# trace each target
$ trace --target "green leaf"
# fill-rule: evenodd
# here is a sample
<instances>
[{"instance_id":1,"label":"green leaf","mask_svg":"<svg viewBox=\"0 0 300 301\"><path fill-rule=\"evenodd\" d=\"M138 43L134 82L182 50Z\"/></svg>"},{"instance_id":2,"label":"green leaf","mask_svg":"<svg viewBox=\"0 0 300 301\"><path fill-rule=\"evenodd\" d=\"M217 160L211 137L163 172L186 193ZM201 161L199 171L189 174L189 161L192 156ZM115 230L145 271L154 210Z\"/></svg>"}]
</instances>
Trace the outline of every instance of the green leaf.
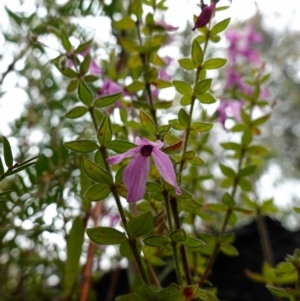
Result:
<instances>
[{"instance_id":1,"label":"green leaf","mask_svg":"<svg viewBox=\"0 0 300 301\"><path fill-rule=\"evenodd\" d=\"M253 145L248 147L247 147L246 151L250 154L258 156L262 156L267 154L269 151L268 149L263 146L259 145Z\"/></svg>"},{"instance_id":2,"label":"green leaf","mask_svg":"<svg viewBox=\"0 0 300 301\"><path fill-rule=\"evenodd\" d=\"M83 116L88 112L88 108L86 107L80 106L78 106L72 109L68 112L66 113L65 117L72 119L75 119Z\"/></svg>"},{"instance_id":3,"label":"green leaf","mask_svg":"<svg viewBox=\"0 0 300 301\"><path fill-rule=\"evenodd\" d=\"M154 67L150 67L150 68L148 67L146 72L144 72L144 78L147 83L153 83L157 80L158 76L158 72L156 68Z\"/></svg>"},{"instance_id":4,"label":"green leaf","mask_svg":"<svg viewBox=\"0 0 300 301\"><path fill-rule=\"evenodd\" d=\"M269 119L270 115L271 114L267 114L267 115L261 117L256 119L257 120L252 121L252 126L256 126L255 127L260 125L264 123Z\"/></svg>"},{"instance_id":5,"label":"green leaf","mask_svg":"<svg viewBox=\"0 0 300 301\"><path fill-rule=\"evenodd\" d=\"M145 84L139 81L134 81L134 82L124 88L124 90L125 90L131 93L134 93L144 89L145 88Z\"/></svg>"},{"instance_id":6,"label":"green leaf","mask_svg":"<svg viewBox=\"0 0 300 301\"><path fill-rule=\"evenodd\" d=\"M93 39L92 39L88 41L82 44L81 44L76 48L75 53L79 54L81 53L90 47L93 41Z\"/></svg>"},{"instance_id":7,"label":"green leaf","mask_svg":"<svg viewBox=\"0 0 300 301\"><path fill-rule=\"evenodd\" d=\"M204 161L200 158L195 156L193 159L189 160L188 161L189 164L196 165L203 165L204 163ZM180 197L182 198L182 194Z\"/></svg>"},{"instance_id":8,"label":"green leaf","mask_svg":"<svg viewBox=\"0 0 300 301\"><path fill-rule=\"evenodd\" d=\"M114 182L113 181L111 175L105 171L99 166L91 161L85 157L83 159L83 168L86 174L92 179L97 182L110 185Z\"/></svg>"},{"instance_id":9,"label":"green leaf","mask_svg":"<svg viewBox=\"0 0 300 301\"><path fill-rule=\"evenodd\" d=\"M182 160L192 160L195 156L195 152L193 151L186 151L182 156Z\"/></svg>"},{"instance_id":10,"label":"green leaf","mask_svg":"<svg viewBox=\"0 0 300 301\"><path fill-rule=\"evenodd\" d=\"M150 289L149 286L144 283L142 283L135 291L136 294L148 301L157 301L158 295L159 294L155 292Z\"/></svg>"},{"instance_id":11,"label":"green leaf","mask_svg":"<svg viewBox=\"0 0 300 301\"><path fill-rule=\"evenodd\" d=\"M89 228L86 230L87 234L91 240L98 244L105 245L113 245L120 244L125 241L127 241L125 234L113 228L107 227L96 227L94 228Z\"/></svg>"},{"instance_id":12,"label":"green leaf","mask_svg":"<svg viewBox=\"0 0 300 301\"><path fill-rule=\"evenodd\" d=\"M157 127L153 120L150 117L147 113L142 110L140 110L140 120L142 125L146 130L148 132L155 135L156 133L157 135Z\"/></svg>"},{"instance_id":13,"label":"green leaf","mask_svg":"<svg viewBox=\"0 0 300 301\"><path fill-rule=\"evenodd\" d=\"M118 153L123 153L135 147L136 147L136 145L127 141L115 140L112 141L111 140L107 146L107 148L112 150Z\"/></svg>"},{"instance_id":14,"label":"green leaf","mask_svg":"<svg viewBox=\"0 0 300 301\"><path fill-rule=\"evenodd\" d=\"M196 66L193 61L189 58L183 58L178 60L180 66L185 69L188 70L193 70L197 67Z\"/></svg>"},{"instance_id":15,"label":"green leaf","mask_svg":"<svg viewBox=\"0 0 300 301\"><path fill-rule=\"evenodd\" d=\"M244 178L239 178L238 181L238 185L245 191L251 191L252 189L252 185L250 181L248 179Z\"/></svg>"},{"instance_id":16,"label":"green leaf","mask_svg":"<svg viewBox=\"0 0 300 301\"><path fill-rule=\"evenodd\" d=\"M213 126L213 124L211 123L196 122L191 125L191 129L196 130L198 132L205 132L210 130Z\"/></svg>"},{"instance_id":17,"label":"green leaf","mask_svg":"<svg viewBox=\"0 0 300 301\"><path fill-rule=\"evenodd\" d=\"M167 244L170 243L170 239L166 236L162 235L153 235L144 239L143 241L146 245L154 247L159 247Z\"/></svg>"},{"instance_id":18,"label":"green leaf","mask_svg":"<svg viewBox=\"0 0 300 301\"><path fill-rule=\"evenodd\" d=\"M113 104L122 96L122 92L114 94L104 96L99 98L95 100L94 105L94 107L98 108L102 108L107 107Z\"/></svg>"},{"instance_id":19,"label":"green leaf","mask_svg":"<svg viewBox=\"0 0 300 301\"><path fill-rule=\"evenodd\" d=\"M181 108L178 114L178 119L181 125L183 125L186 129L189 126L190 122L190 118L189 116L183 108Z\"/></svg>"},{"instance_id":20,"label":"green leaf","mask_svg":"<svg viewBox=\"0 0 300 301\"><path fill-rule=\"evenodd\" d=\"M120 20L112 23L112 27L118 30L127 30L131 29L135 26L135 22L129 17L124 17Z\"/></svg>"},{"instance_id":21,"label":"green leaf","mask_svg":"<svg viewBox=\"0 0 300 301\"><path fill-rule=\"evenodd\" d=\"M76 89L77 89L79 81L80 80L76 79L71 81L70 82L67 88L67 92L71 92L75 90Z\"/></svg>"},{"instance_id":22,"label":"green leaf","mask_svg":"<svg viewBox=\"0 0 300 301\"><path fill-rule=\"evenodd\" d=\"M251 131L249 129L245 130L245 131L242 137L242 146L244 146L244 147L249 145L251 142L253 138Z\"/></svg>"},{"instance_id":23,"label":"green leaf","mask_svg":"<svg viewBox=\"0 0 300 301\"><path fill-rule=\"evenodd\" d=\"M120 296L115 299L117 301L149 301L135 294L128 294Z\"/></svg>"},{"instance_id":24,"label":"green leaf","mask_svg":"<svg viewBox=\"0 0 300 301\"><path fill-rule=\"evenodd\" d=\"M238 256L239 254L237 249L233 246L227 243L222 243L221 246L220 250L225 254L228 256Z\"/></svg>"},{"instance_id":25,"label":"green leaf","mask_svg":"<svg viewBox=\"0 0 300 301\"><path fill-rule=\"evenodd\" d=\"M79 267L79 262L82 250L82 247L84 239L84 227L82 219L80 217L76 217L73 222L72 227L68 236L67 247L67 257L65 265L64 282L64 294L66 298L72 293L72 289L75 283L76 279L78 275Z\"/></svg>"},{"instance_id":26,"label":"green leaf","mask_svg":"<svg viewBox=\"0 0 300 301\"><path fill-rule=\"evenodd\" d=\"M105 115L102 121L97 134L97 138L101 146L103 146L107 147L107 145L111 142L112 136L112 129L110 120L109 115Z\"/></svg>"},{"instance_id":27,"label":"green leaf","mask_svg":"<svg viewBox=\"0 0 300 301\"><path fill-rule=\"evenodd\" d=\"M300 214L300 208L298 207L293 207L293 209L296 213ZM1 174L1 173L0 172L0 174Z\"/></svg>"},{"instance_id":28,"label":"green leaf","mask_svg":"<svg viewBox=\"0 0 300 301\"><path fill-rule=\"evenodd\" d=\"M159 134L164 133L166 133L170 130L171 126L170 124L166 125L159 126L158 130Z\"/></svg>"},{"instance_id":29,"label":"green leaf","mask_svg":"<svg viewBox=\"0 0 300 301\"><path fill-rule=\"evenodd\" d=\"M196 94L202 94L206 93L209 89L211 85L212 79L207 79L199 81L198 81L195 86L194 90Z\"/></svg>"},{"instance_id":30,"label":"green leaf","mask_svg":"<svg viewBox=\"0 0 300 301\"><path fill-rule=\"evenodd\" d=\"M63 72L61 73L67 77L71 78L75 78L77 77L77 73L73 70L69 68L62 70L59 71Z\"/></svg>"},{"instance_id":31,"label":"green leaf","mask_svg":"<svg viewBox=\"0 0 300 301\"><path fill-rule=\"evenodd\" d=\"M227 142L225 143L221 143L221 145L224 149L229 150L236 150L236 151L241 149L241 145L237 143L233 142Z\"/></svg>"},{"instance_id":32,"label":"green leaf","mask_svg":"<svg viewBox=\"0 0 300 301\"><path fill-rule=\"evenodd\" d=\"M63 29L61 32L61 38L62 44L65 50L68 52L72 49L72 46L67 36L65 31Z\"/></svg>"},{"instance_id":33,"label":"green leaf","mask_svg":"<svg viewBox=\"0 0 300 301\"><path fill-rule=\"evenodd\" d=\"M220 33L226 29L230 22L230 18L228 18L218 23L214 26L213 27L211 30L211 35L216 35Z\"/></svg>"},{"instance_id":34,"label":"green leaf","mask_svg":"<svg viewBox=\"0 0 300 301\"><path fill-rule=\"evenodd\" d=\"M286 289L275 287L270 285L266 285L266 288L274 295L280 297L286 297L290 298L290 295L284 290Z\"/></svg>"},{"instance_id":35,"label":"green leaf","mask_svg":"<svg viewBox=\"0 0 300 301\"><path fill-rule=\"evenodd\" d=\"M135 258L128 240L125 241L120 244L120 246L119 251L122 256L132 260L136 259ZM137 241L133 241L130 243L136 243L139 252L139 254L141 250L141 246L139 242Z\"/></svg>"},{"instance_id":36,"label":"green leaf","mask_svg":"<svg viewBox=\"0 0 300 301\"><path fill-rule=\"evenodd\" d=\"M187 300L183 294L179 289L178 287L174 285L175 286L169 286L168 288L160 290L158 297L158 301L185 301Z\"/></svg>"},{"instance_id":37,"label":"green leaf","mask_svg":"<svg viewBox=\"0 0 300 301\"><path fill-rule=\"evenodd\" d=\"M223 196L222 199L222 203L227 206L230 207L234 206L235 205L235 201L234 200L230 194L226 192Z\"/></svg>"},{"instance_id":38,"label":"green leaf","mask_svg":"<svg viewBox=\"0 0 300 301\"><path fill-rule=\"evenodd\" d=\"M99 184L94 185L88 189L88 190L85 195L90 201L99 201L103 200L109 195L111 191L109 186L106 184L99 183Z\"/></svg>"},{"instance_id":39,"label":"green leaf","mask_svg":"<svg viewBox=\"0 0 300 301\"><path fill-rule=\"evenodd\" d=\"M76 141L72 141L64 143L65 146L69 149L76 152L83 153L89 153L94 151L99 148L98 147L98 146L94 141L88 140L74 140Z\"/></svg>"},{"instance_id":40,"label":"green leaf","mask_svg":"<svg viewBox=\"0 0 300 301\"><path fill-rule=\"evenodd\" d=\"M3 148L4 156L4 160L7 167L11 167L13 164L13 159L11 147L9 142L7 138L3 136L2 135Z\"/></svg>"},{"instance_id":41,"label":"green leaf","mask_svg":"<svg viewBox=\"0 0 300 301\"><path fill-rule=\"evenodd\" d=\"M86 106L90 106L92 104L93 100L93 96L91 92L83 80L81 80L79 81L78 90L78 94L80 99Z\"/></svg>"},{"instance_id":42,"label":"green leaf","mask_svg":"<svg viewBox=\"0 0 300 301\"><path fill-rule=\"evenodd\" d=\"M151 110L151 108L150 104L145 102L146 101L132 101L132 104L134 108L141 109Z\"/></svg>"},{"instance_id":43,"label":"green leaf","mask_svg":"<svg viewBox=\"0 0 300 301\"><path fill-rule=\"evenodd\" d=\"M219 58L215 58L213 59L209 59L206 61L204 63L202 67L204 69L217 69L222 67L226 64L227 60L225 59Z\"/></svg>"},{"instance_id":44,"label":"green leaf","mask_svg":"<svg viewBox=\"0 0 300 301\"><path fill-rule=\"evenodd\" d=\"M186 240L182 243L186 246L190 248L196 249L197 248L203 247L205 244L206 243L201 240L194 238L195 237L186 236Z\"/></svg>"},{"instance_id":45,"label":"green leaf","mask_svg":"<svg viewBox=\"0 0 300 301\"><path fill-rule=\"evenodd\" d=\"M190 85L182 81L177 81L175 80L172 82L178 92L184 95L190 96L191 94L192 96L192 89Z\"/></svg>"},{"instance_id":46,"label":"green leaf","mask_svg":"<svg viewBox=\"0 0 300 301\"><path fill-rule=\"evenodd\" d=\"M186 106L191 104L191 102L192 98L190 94L189 96L183 95L180 101L180 103L182 106Z\"/></svg>"},{"instance_id":47,"label":"green leaf","mask_svg":"<svg viewBox=\"0 0 300 301\"><path fill-rule=\"evenodd\" d=\"M4 167L2 162L1 155L0 157L0 175L4 174Z\"/></svg>"},{"instance_id":48,"label":"green leaf","mask_svg":"<svg viewBox=\"0 0 300 301\"><path fill-rule=\"evenodd\" d=\"M80 73L81 75L85 75L89 70L90 63L91 61L91 57L89 53L84 57L84 58L83 62L80 65Z\"/></svg>"},{"instance_id":49,"label":"green leaf","mask_svg":"<svg viewBox=\"0 0 300 301\"><path fill-rule=\"evenodd\" d=\"M183 229L180 229L176 230L170 233L170 238L171 236L172 241L177 242L182 242L186 241L186 235L184 230Z\"/></svg>"},{"instance_id":50,"label":"green leaf","mask_svg":"<svg viewBox=\"0 0 300 301\"><path fill-rule=\"evenodd\" d=\"M197 66L195 67L200 67L202 65L203 61L203 52L199 44L196 39L195 39L192 44L191 56L192 58L193 63Z\"/></svg>"},{"instance_id":51,"label":"green leaf","mask_svg":"<svg viewBox=\"0 0 300 301\"><path fill-rule=\"evenodd\" d=\"M142 236L148 233L154 229L154 220L152 215L150 211L148 211L130 220L127 225L127 229L130 236L134 238Z\"/></svg>"},{"instance_id":52,"label":"green leaf","mask_svg":"<svg viewBox=\"0 0 300 301\"><path fill-rule=\"evenodd\" d=\"M159 89L163 89L167 88L172 87L172 86L171 82L160 79L155 79L157 80L153 81L153 85L157 88Z\"/></svg>"},{"instance_id":53,"label":"green leaf","mask_svg":"<svg viewBox=\"0 0 300 301\"><path fill-rule=\"evenodd\" d=\"M147 182L146 185L146 192L153 193L160 193L162 192L162 188L156 183L151 182Z\"/></svg>"},{"instance_id":54,"label":"green leaf","mask_svg":"<svg viewBox=\"0 0 300 301\"><path fill-rule=\"evenodd\" d=\"M203 93L205 94L196 95L198 100L202 103L207 104L211 104L216 102L216 99L209 93Z\"/></svg>"},{"instance_id":55,"label":"green leaf","mask_svg":"<svg viewBox=\"0 0 300 301\"><path fill-rule=\"evenodd\" d=\"M257 167L256 165L250 165L246 167L241 170L240 171L238 175L240 177L244 177L249 176L255 172Z\"/></svg>"},{"instance_id":56,"label":"green leaf","mask_svg":"<svg viewBox=\"0 0 300 301\"><path fill-rule=\"evenodd\" d=\"M230 178L234 178L236 175L234 171L234 170L229 167L222 164L219 164L221 170L224 175Z\"/></svg>"},{"instance_id":57,"label":"green leaf","mask_svg":"<svg viewBox=\"0 0 300 301\"><path fill-rule=\"evenodd\" d=\"M137 16L138 20L139 19L141 18L143 13L143 9L142 5L141 0L134 0L133 5L132 3L131 9L132 13Z\"/></svg>"}]
</instances>

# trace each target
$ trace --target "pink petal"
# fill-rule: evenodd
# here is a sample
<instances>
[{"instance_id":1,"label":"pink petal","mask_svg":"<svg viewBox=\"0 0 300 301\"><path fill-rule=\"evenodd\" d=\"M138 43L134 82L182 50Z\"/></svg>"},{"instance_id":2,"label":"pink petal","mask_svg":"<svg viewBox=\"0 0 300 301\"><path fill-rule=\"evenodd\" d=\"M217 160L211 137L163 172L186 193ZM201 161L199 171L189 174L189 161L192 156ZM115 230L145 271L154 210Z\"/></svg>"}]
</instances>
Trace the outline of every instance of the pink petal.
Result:
<instances>
[{"instance_id":1,"label":"pink petal","mask_svg":"<svg viewBox=\"0 0 300 301\"><path fill-rule=\"evenodd\" d=\"M155 142L149 141L148 139L139 137L137 136L135 139L135 144L140 146L149 145L153 146L153 148L160 149L164 146L164 143L162 141L158 140Z\"/></svg>"},{"instance_id":2,"label":"pink petal","mask_svg":"<svg viewBox=\"0 0 300 301\"><path fill-rule=\"evenodd\" d=\"M143 198L145 192L147 179L149 171L149 157L145 157L138 153L130 162L126 167L123 173L123 181L128 191L127 196L127 202L134 202L138 201Z\"/></svg>"},{"instance_id":3,"label":"pink petal","mask_svg":"<svg viewBox=\"0 0 300 301\"><path fill-rule=\"evenodd\" d=\"M155 164L160 174L164 180L175 188L176 194L181 195L181 191L177 184L175 172L172 163L170 159L166 154L159 150L155 148L153 148L152 152L152 156Z\"/></svg>"},{"instance_id":4,"label":"pink petal","mask_svg":"<svg viewBox=\"0 0 300 301\"><path fill-rule=\"evenodd\" d=\"M141 147L139 146L135 148L133 148L124 153L109 157L110 158L107 158L108 163L114 165L114 164L118 164L120 162L125 158L132 157L134 156L140 151Z\"/></svg>"},{"instance_id":5,"label":"pink petal","mask_svg":"<svg viewBox=\"0 0 300 301\"><path fill-rule=\"evenodd\" d=\"M102 72L102 70L97 64L94 60L95 59L91 59L90 66L89 65L89 70L92 75L100 75Z\"/></svg>"}]
</instances>

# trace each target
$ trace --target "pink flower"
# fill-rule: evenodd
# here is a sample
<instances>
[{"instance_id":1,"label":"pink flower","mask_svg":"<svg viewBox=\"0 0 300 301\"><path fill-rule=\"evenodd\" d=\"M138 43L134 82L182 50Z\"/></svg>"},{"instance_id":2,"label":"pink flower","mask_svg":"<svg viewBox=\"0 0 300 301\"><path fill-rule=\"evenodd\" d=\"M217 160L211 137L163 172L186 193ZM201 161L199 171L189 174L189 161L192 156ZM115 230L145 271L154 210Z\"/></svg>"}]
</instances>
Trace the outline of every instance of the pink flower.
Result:
<instances>
[{"instance_id":1,"label":"pink flower","mask_svg":"<svg viewBox=\"0 0 300 301\"><path fill-rule=\"evenodd\" d=\"M218 119L221 124L222 122L222 124L225 129L225 123L228 117L232 117L238 121L239 123L241 120L241 109L244 103L242 101L236 100L223 100L217 110L218 112Z\"/></svg>"},{"instance_id":2,"label":"pink flower","mask_svg":"<svg viewBox=\"0 0 300 301\"><path fill-rule=\"evenodd\" d=\"M157 26L159 26L163 28L167 31L175 31L180 27L175 27L168 24L163 21L156 21L155 24Z\"/></svg>"},{"instance_id":3,"label":"pink flower","mask_svg":"<svg viewBox=\"0 0 300 301\"><path fill-rule=\"evenodd\" d=\"M133 157L129 164L126 167L123 173L123 181L128 191L127 198L127 202L134 202L142 199L145 193L147 178L149 171L149 157L151 155L156 166L160 174L164 180L175 188L176 194L180 195L181 191L178 185L177 185L175 172L171 160L164 152L160 151L164 144L162 141L152 142L144 138L136 137L135 140L136 147L124 153L110 157L106 160L111 164L116 164L123 160L124 158Z\"/></svg>"},{"instance_id":4,"label":"pink flower","mask_svg":"<svg viewBox=\"0 0 300 301\"><path fill-rule=\"evenodd\" d=\"M124 92L123 87L121 86L117 83L109 79L105 79L103 82L102 88L98 90L97 94L101 97L102 96L109 95L121 92Z\"/></svg>"},{"instance_id":5,"label":"pink flower","mask_svg":"<svg viewBox=\"0 0 300 301\"><path fill-rule=\"evenodd\" d=\"M192 29L193 31L197 28L203 27L207 25L210 22L211 18L216 6L216 4L214 1L212 4L208 6L206 4L202 10L202 11L198 17L194 26Z\"/></svg>"}]
</instances>

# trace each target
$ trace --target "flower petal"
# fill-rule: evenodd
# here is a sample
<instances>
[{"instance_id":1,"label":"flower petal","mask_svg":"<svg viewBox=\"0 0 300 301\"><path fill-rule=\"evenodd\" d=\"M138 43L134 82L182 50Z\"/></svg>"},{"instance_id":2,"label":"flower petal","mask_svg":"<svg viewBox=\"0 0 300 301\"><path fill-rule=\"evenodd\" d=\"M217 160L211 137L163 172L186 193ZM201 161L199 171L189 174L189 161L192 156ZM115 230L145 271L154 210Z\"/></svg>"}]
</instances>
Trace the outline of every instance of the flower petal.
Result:
<instances>
[{"instance_id":1,"label":"flower petal","mask_svg":"<svg viewBox=\"0 0 300 301\"><path fill-rule=\"evenodd\" d=\"M138 135L135 139L135 144L140 146L149 145L150 145L157 149L161 149L164 145L164 143L162 141L158 140L155 142L149 141L148 139L139 137Z\"/></svg>"},{"instance_id":2,"label":"flower petal","mask_svg":"<svg viewBox=\"0 0 300 301\"><path fill-rule=\"evenodd\" d=\"M133 148L129 150L124 153L109 157L110 158L107 158L108 163L113 165L116 164L117 164L123 160L124 158L136 156L135 155L140 151L141 147L139 146L134 148Z\"/></svg>"},{"instance_id":3,"label":"flower petal","mask_svg":"<svg viewBox=\"0 0 300 301\"><path fill-rule=\"evenodd\" d=\"M147 179L149 171L149 157L145 157L138 153L130 162L126 167L123 173L123 181L128 191L127 196L127 202L133 202L138 201L143 198L145 192Z\"/></svg>"},{"instance_id":4,"label":"flower petal","mask_svg":"<svg viewBox=\"0 0 300 301\"><path fill-rule=\"evenodd\" d=\"M155 148L154 148L152 152L152 156L155 164L160 174L164 180L175 188L176 194L181 195L181 191L178 185L177 184L175 172L171 161L168 155L167 155L161 151Z\"/></svg>"}]
</instances>

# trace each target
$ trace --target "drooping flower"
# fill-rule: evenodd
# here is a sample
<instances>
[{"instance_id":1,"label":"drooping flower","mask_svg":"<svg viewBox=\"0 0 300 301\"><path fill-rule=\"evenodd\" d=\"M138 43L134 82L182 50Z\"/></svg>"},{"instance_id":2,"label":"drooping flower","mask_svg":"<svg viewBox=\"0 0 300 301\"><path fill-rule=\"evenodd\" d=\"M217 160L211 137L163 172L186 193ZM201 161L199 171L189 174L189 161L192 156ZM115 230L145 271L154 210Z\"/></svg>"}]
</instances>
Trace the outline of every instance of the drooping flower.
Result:
<instances>
[{"instance_id":1,"label":"drooping flower","mask_svg":"<svg viewBox=\"0 0 300 301\"><path fill-rule=\"evenodd\" d=\"M116 164L123 160L124 158L133 157L130 162L126 167L123 173L123 181L128 191L127 198L127 202L134 202L142 199L145 193L147 179L149 171L150 162L149 157L152 156L154 162L160 174L164 180L175 188L176 194L180 195L181 191L178 185L177 185L175 172L170 157L160 150L163 146L165 144L161 141L152 142L144 138L136 137L135 140L136 147L124 153L110 157L106 160L111 164Z\"/></svg>"},{"instance_id":2,"label":"drooping flower","mask_svg":"<svg viewBox=\"0 0 300 301\"><path fill-rule=\"evenodd\" d=\"M194 27L192 28L193 32L195 29L203 27L207 25L210 21L216 6L216 3L220 0L214 0L214 2L210 5L209 6L205 5L202 9L202 10L196 21Z\"/></svg>"}]
</instances>

